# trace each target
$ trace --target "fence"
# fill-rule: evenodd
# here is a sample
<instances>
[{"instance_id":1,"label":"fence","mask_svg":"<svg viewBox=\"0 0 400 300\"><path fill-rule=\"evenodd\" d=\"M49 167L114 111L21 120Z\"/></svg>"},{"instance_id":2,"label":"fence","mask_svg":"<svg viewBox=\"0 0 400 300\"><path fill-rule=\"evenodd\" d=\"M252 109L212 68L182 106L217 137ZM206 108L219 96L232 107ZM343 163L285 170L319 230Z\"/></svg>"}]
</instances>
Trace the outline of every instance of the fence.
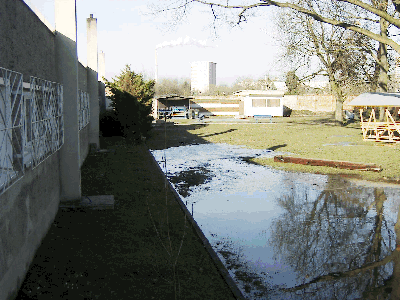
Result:
<instances>
[{"instance_id":1,"label":"fence","mask_svg":"<svg viewBox=\"0 0 400 300\"><path fill-rule=\"evenodd\" d=\"M34 77L30 77L30 83L23 83L23 74L6 69L0 67L0 195L9 187L24 175L25 168L29 166L36 167L48 157L60 149L64 142L63 107L63 89L62 85L42 79Z\"/></svg>"}]
</instances>

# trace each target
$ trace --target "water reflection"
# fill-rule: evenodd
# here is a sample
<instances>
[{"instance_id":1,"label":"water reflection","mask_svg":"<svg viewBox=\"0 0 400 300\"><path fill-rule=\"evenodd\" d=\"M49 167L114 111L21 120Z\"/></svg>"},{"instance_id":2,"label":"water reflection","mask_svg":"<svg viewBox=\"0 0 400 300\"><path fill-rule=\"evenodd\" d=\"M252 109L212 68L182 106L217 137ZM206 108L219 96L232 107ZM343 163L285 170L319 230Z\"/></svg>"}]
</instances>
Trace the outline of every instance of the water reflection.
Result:
<instances>
[{"instance_id":1,"label":"water reflection","mask_svg":"<svg viewBox=\"0 0 400 300\"><path fill-rule=\"evenodd\" d=\"M201 174L207 174L207 180L200 176L201 181L185 186L188 190L185 199L189 205L194 204L194 217L244 294L250 299L394 299L400 297L400 253L399 189L392 187L378 188L358 185L340 178L309 174L296 174L277 171L244 162L240 157L263 155L270 155L269 151L263 152L224 145L208 145L168 148L165 153L154 151L154 155L159 162L164 154L168 157L169 176L174 179L176 185L185 180L184 172L201 167L207 169Z\"/></svg>"},{"instance_id":2,"label":"water reflection","mask_svg":"<svg viewBox=\"0 0 400 300\"><path fill-rule=\"evenodd\" d=\"M297 276L296 285L283 288L281 292L313 295L317 298L342 299L355 299L360 298L367 299L379 286L385 286L381 294L384 300L390 293L391 288L385 283L392 277L394 265L390 258L396 247L393 219L384 213L384 205L387 200L384 190L380 188L368 189L353 186L345 181L341 181L338 190L338 181L332 183L328 181L327 187L317 198L310 201L306 194L301 196L293 194L279 198L278 202L286 211L277 219L271 227L271 235L270 244L273 248L277 259L292 267Z\"/></svg>"}]
</instances>

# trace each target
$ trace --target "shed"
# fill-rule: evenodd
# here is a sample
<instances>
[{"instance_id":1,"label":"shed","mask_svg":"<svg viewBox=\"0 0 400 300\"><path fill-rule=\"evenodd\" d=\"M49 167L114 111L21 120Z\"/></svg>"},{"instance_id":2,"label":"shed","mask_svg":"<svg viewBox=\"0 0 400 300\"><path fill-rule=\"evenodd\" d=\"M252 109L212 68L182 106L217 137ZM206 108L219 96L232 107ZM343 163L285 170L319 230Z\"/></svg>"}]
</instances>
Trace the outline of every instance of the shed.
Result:
<instances>
[{"instance_id":1,"label":"shed","mask_svg":"<svg viewBox=\"0 0 400 300\"><path fill-rule=\"evenodd\" d=\"M269 90L243 90L235 93L235 95L238 95L241 99L239 106L239 114L246 117L263 116L283 116L283 103L282 99L285 91Z\"/></svg>"},{"instance_id":2,"label":"shed","mask_svg":"<svg viewBox=\"0 0 400 300\"><path fill-rule=\"evenodd\" d=\"M167 112L173 115L173 116L186 117L187 111L190 107L190 101L193 97L187 97L176 95L166 95L164 96L160 96L154 99L153 104L153 109L154 117L161 118Z\"/></svg>"},{"instance_id":3,"label":"shed","mask_svg":"<svg viewBox=\"0 0 400 300\"><path fill-rule=\"evenodd\" d=\"M400 93L364 93L352 100L349 104L351 106L360 107L360 124L362 131L364 140L372 140L382 142L396 142L400 141L400 123L396 115L392 116L389 107L395 107L396 114L398 113L398 109L400 106ZM385 107L385 117L383 121L377 120L375 112L375 109L372 109L369 116L365 120L363 117L363 110L367 107L375 108L376 107Z\"/></svg>"}]
</instances>

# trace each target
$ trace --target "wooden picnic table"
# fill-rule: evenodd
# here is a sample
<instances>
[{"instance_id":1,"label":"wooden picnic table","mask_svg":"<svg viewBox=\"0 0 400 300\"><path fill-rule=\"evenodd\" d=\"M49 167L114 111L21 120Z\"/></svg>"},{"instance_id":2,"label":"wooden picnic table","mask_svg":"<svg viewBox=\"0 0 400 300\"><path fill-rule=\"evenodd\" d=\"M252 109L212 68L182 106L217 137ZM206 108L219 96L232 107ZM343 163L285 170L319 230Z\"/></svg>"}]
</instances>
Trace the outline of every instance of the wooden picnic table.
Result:
<instances>
[{"instance_id":1,"label":"wooden picnic table","mask_svg":"<svg viewBox=\"0 0 400 300\"><path fill-rule=\"evenodd\" d=\"M362 131L363 136L363 140L372 140L382 142L400 142L400 122L394 120L388 109L385 109L385 121L381 122L376 120L375 110L372 110L370 116L368 120L364 120L362 116L363 109L361 107L360 111L361 121L360 123Z\"/></svg>"}]
</instances>

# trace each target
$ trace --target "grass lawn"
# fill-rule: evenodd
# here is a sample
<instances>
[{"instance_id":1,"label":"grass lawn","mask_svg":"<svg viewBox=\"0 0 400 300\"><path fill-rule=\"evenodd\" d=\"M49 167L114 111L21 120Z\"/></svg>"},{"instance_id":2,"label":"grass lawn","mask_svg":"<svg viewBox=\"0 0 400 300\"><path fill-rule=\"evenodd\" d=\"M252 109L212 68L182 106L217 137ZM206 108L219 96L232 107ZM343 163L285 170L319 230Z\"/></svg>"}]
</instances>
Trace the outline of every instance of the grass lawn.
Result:
<instances>
[{"instance_id":1,"label":"grass lawn","mask_svg":"<svg viewBox=\"0 0 400 300\"><path fill-rule=\"evenodd\" d=\"M273 124L266 120L256 124L253 120L247 121L223 118L206 119L201 123L190 120L173 120L176 124L172 126L172 122L166 123L170 126L158 126L153 132L152 138L147 142L150 148L159 149L164 146L168 147L194 143L223 143L246 146L250 148L261 149L269 149L300 157L347 161L363 163L373 163L381 166L383 170L379 172L346 170L326 167L317 167L275 162L271 159L254 158L254 162L275 168L301 172L308 172L326 174L343 174L367 180L380 181L388 181L400 183L400 144L378 143L371 141L363 141L360 127L358 121L344 126L335 125L332 114L311 116L294 116L287 118L273 118Z\"/></svg>"}]
</instances>

